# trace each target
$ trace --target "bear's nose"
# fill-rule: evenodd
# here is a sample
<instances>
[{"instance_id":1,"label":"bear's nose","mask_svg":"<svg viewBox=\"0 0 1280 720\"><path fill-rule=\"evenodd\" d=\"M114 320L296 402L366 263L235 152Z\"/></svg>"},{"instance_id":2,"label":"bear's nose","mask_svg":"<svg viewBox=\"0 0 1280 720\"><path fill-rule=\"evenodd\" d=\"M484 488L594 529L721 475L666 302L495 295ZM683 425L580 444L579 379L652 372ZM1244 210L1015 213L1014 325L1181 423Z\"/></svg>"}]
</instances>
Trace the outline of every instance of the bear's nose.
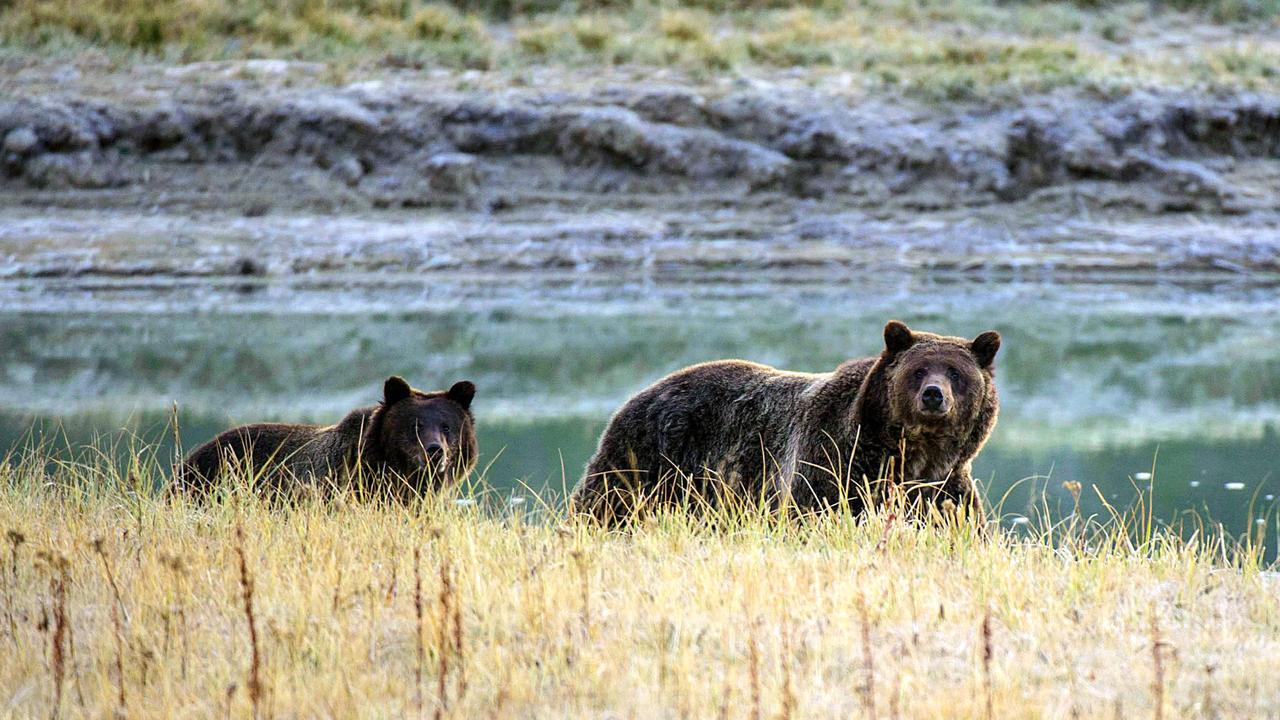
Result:
<instances>
[{"instance_id":1,"label":"bear's nose","mask_svg":"<svg viewBox=\"0 0 1280 720\"><path fill-rule=\"evenodd\" d=\"M444 453L444 448L439 442L431 442L425 446L425 452L428 458L433 462L438 462Z\"/></svg>"},{"instance_id":2,"label":"bear's nose","mask_svg":"<svg viewBox=\"0 0 1280 720\"><path fill-rule=\"evenodd\" d=\"M929 385L924 388L921 397L923 406L928 410L932 411L936 411L942 408L944 401L944 396L941 388L936 385Z\"/></svg>"}]
</instances>

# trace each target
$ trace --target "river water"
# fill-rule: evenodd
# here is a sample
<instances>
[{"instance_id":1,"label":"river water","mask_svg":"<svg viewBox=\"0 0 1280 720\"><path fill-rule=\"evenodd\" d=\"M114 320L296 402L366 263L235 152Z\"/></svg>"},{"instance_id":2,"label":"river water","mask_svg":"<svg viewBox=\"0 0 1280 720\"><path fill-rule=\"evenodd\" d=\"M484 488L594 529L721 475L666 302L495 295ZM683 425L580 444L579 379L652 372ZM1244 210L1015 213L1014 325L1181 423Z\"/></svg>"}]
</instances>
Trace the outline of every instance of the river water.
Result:
<instances>
[{"instance_id":1,"label":"river water","mask_svg":"<svg viewBox=\"0 0 1280 720\"><path fill-rule=\"evenodd\" d=\"M635 390L688 363L736 356L794 370L827 371L844 359L879 352L882 323L896 317L919 329L969 336L994 328L1005 338L996 366L1003 405L999 425L974 470L1010 524L1037 505L1060 509L1072 504L1063 482L1081 481L1085 513L1104 513L1101 497L1119 508L1133 501L1136 489L1154 490L1156 516L1170 522L1190 512L1222 523L1234 534L1267 520L1274 539L1274 496L1280 489L1280 288L1265 284L1128 280L1059 283L1051 278L989 281L905 274L847 277L838 272L732 274L704 271L632 277L586 274L389 274L211 281L139 279L5 281L0 290L0 448L22 444L32 431L64 434L74 444L127 431L162 443L168 408L178 404L183 445L191 447L232 424L265 420L333 422L352 407L377 401L383 377L399 373L424 390L469 378L480 387L475 404L486 483L501 496L572 487L612 410Z\"/></svg>"}]
</instances>

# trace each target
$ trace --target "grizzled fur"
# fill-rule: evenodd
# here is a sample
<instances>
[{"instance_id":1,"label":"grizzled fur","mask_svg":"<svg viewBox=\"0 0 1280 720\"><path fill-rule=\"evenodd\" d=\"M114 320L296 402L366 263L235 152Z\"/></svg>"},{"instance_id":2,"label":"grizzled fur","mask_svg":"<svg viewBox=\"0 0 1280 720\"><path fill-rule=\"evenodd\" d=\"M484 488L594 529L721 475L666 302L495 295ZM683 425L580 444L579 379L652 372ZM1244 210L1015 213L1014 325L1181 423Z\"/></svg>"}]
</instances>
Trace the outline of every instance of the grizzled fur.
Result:
<instances>
[{"instance_id":1,"label":"grizzled fur","mask_svg":"<svg viewBox=\"0 0 1280 720\"><path fill-rule=\"evenodd\" d=\"M207 491L224 470L243 472L246 465L253 470L260 488L270 493L285 493L306 485L326 487L356 486L358 490L404 497L454 484L473 470L478 452L471 406L476 387L468 381L457 382L447 391L422 392L412 389L404 379L393 376L384 383L384 398L380 405L355 409L334 426L262 423L229 429L191 452L184 462L177 480L178 489L198 493Z\"/></svg>"},{"instance_id":2,"label":"grizzled fur","mask_svg":"<svg viewBox=\"0 0 1280 720\"><path fill-rule=\"evenodd\" d=\"M998 410L993 361L1001 342L997 332L985 332L972 341L911 330L896 320L885 325L885 349L879 356L847 361L828 374L793 373L736 359L698 364L676 372L635 395L614 415L572 496L573 509L609 523L633 514L641 506L692 501L716 503L727 495L775 504L789 500L803 510L818 510L845 501L858 511L870 491L877 497L887 482L906 489L913 497L941 504L946 499L980 509L970 465L995 426Z\"/></svg>"}]
</instances>

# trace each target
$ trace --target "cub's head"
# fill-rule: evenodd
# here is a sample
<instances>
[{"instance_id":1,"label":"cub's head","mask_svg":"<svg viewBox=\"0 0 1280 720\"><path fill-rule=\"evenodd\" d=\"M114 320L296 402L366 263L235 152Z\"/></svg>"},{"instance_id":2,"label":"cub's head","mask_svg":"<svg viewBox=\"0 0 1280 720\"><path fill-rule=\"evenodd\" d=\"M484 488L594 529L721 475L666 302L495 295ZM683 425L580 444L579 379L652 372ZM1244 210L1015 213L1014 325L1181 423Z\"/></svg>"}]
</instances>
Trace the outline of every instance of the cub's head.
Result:
<instances>
[{"instance_id":1,"label":"cub's head","mask_svg":"<svg viewBox=\"0 0 1280 720\"><path fill-rule=\"evenodd\" d=\"M1000 335L993 331L984 332L972 340L913 331L899 321L890 321L884 328L885 350L882 357L888 362L888 396L891 419L896 424L913 431L934 434L958 431L970 426L988 398L994 396L994 360L1001 343Z\"/></svg>"},{"instance_id":2,"label":"cub's head","mask_svg":"<svg viewBox=\"0 0 1280 720\"><path fill-rule=\"evenodd\" d=\"M394 375L385 381L383 400L372 428L371 445L388 469L409 481L415 489L437 489L452 483L467 474L474 466L477 450L473 417L470 408L476 389L474 384L468 381L457 382L446 391L424 392L412 389L404 379Z\"/></svg>"}]
</instances>

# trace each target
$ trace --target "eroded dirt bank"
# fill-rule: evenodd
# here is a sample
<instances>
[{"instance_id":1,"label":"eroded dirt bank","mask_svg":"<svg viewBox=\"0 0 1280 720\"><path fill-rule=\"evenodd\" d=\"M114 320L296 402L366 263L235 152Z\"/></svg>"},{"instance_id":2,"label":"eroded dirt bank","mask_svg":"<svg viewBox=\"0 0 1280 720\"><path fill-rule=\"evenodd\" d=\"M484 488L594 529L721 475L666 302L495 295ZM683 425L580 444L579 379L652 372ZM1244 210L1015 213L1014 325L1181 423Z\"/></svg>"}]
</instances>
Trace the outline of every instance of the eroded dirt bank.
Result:
<instances>
[{"instance_id":1,"label":"eroded dirt bank","mask_svg":"<svg viewBox=\"0 0 1280 720\"><path fill-rule=\"evenodd\" d=\"M1136 92L1105 98L1067 91L1010 102L929 107L901 99L868 98L831 84L743 81L702 86L668 81L461 88L411 76L334 86L286 82L294 68L284 65L274 82L220 66L172 69L143 76L12 86L0 98L3 179L0 183L0 273L10 276L89 274L280 274L329 270L539 267L597 268L708 265L985 270L1280 272L1280 96Z\"/></svg>"}]
</instances>

